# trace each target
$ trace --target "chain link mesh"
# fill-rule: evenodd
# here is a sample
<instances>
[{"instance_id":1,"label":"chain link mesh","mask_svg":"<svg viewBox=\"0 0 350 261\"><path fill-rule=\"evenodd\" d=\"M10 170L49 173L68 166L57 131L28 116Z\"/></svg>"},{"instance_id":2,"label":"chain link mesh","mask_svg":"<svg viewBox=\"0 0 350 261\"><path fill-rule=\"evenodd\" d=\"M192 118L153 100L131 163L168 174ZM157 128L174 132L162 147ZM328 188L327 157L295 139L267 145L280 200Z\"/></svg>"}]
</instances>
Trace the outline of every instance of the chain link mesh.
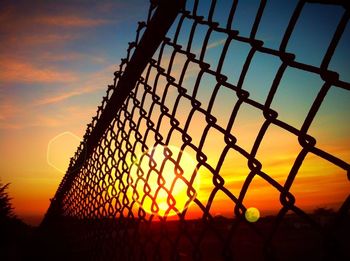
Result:
<instances>
[{"instance_id":1,"label":"chain link mesh","mask_svg":"<svg viewBox=\"0 0 350 261\"><path fill-rule=\"evenodd\" d=\"M331 165L343 179L342 187L349 188L350 170L348 162L331 151L317 146L315 137L310 130L330 92L335 89L348 93L350 85L339 72L330 69L332 58L346 28L349 18L349 9L346 1L299 1L290 10L290 17L277 47L259 38L259 28L270 3L262 0L257 7L249 28L236 29L240 2L226 3L226 17L219 13L220 1L212 1L208 5L198 0L186 2L186 7L181 9L171 28L141 75L121 106L115 108L115 115L90 154L83 151L113 94L120 92L118 84L157 7L155 2L151 3L147 22L139 23L136 39L130 45L111 86L88 127L83 141L77 151L49 209L42 226L65 243L58 251L63 256L102 260L279 260L344 258L347 254L350 197L347 191L344 195L343 204L325 227L319 219L305 210L293 187L307 159L312 157ZM306 9L328 4L341 10L338 23L332 30L328 45L319 64L299 61L299 54L290 51L289 45ZM299 114L296 122L285 113L286 109L280 104L281 114L277 109L276 100L284 85L285 78L293 70L310 77L318 76L321 84L315 93L306 90L308 84L292 73L293 83L302 86L296 97L288 96L295 108L305 96L310 102L304 113ZM277 133L284 133L295 145L294 155L280 175L265 170L263 148L267 144L280 143L272 138ZM252 223L246 221L245 214L248 207L259 198L248 199L250 191L256 190L254 182L267 189L254 197L270 192L275 197L269 201L276 209L273 215ZM269 67L268 58L277 61L271 82L255 82L265 87L247 85L259 54ZM272 146L275 159L282 152ZM230 65L231 50L238 53ZM84 162L77 161L83 154ZM252 125L245 124L250 118Z\"/></svg>"}]
</instances>

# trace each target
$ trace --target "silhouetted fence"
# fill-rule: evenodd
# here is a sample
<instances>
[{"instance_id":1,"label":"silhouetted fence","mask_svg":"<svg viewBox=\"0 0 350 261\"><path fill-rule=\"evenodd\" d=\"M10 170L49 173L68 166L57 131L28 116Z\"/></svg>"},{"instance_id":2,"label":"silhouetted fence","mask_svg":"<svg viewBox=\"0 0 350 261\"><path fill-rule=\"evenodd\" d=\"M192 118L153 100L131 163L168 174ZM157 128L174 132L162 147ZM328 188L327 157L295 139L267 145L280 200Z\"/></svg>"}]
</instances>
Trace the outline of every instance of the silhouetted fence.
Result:
<instances>
[{"instance_id":1,"label":"silhouetted fence","mask_svg":"<svg viewBox=\"0 0 350 261\"><path fill-rule=\"evenodd\" d=\"M330 124L338 123L340 129L349 124L346 117L342 120L332 113L340 99L328 105L327 100L336 91L343 100L350 94L349 69L332 60L338 48L344 48L348 53L349 5L347 1L316 0L291 2L279 1L261 1L255 4L251 1L151 1L147 22L139 23L135 41L129 44L127 54L94 117L52 201L41 227L47 237L47 254L54 258L106 260L259 260L334 259L348 257L350 196L348 191L350 175L347 154L337 154L328 146L317 146L319 125L314 125L326 105L330 106L328 120L321 128L331 128ZM344 193L343 203L335 213L327 211L311 214L304 207L305 200L301 192L331 181L324 163L336 172L334 179L341 180L337 188ZM248 222L245 217L247 208L254 205L262 210L263 204L276 210L272 216L262 218L255 223ZM311 25L304 18L310 14L314 19L330 11L333 23L315 24L321 28L312 31L314 35L299 32ZM309 158L314 169L302 170ZM300 175L306 180L294 187ZM307 45L307 39L323 40ZM289 159L283 158L289 150ZM319 180L327 176L323 183Z\"/></svg>"}]
</instances>

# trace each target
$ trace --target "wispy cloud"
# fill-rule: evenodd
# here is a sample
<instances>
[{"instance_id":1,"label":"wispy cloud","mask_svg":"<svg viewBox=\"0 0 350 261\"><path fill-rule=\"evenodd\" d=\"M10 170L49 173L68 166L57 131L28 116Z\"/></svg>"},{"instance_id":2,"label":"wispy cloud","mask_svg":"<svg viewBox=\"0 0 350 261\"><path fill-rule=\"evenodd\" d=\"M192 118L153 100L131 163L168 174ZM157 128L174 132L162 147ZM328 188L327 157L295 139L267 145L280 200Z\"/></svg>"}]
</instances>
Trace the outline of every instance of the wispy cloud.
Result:
<instances>
[{"instance_id":1,"label":"wispy cloud","mask_svg":"<svg viewBox=\"0 0 350 261\"><path fill-rule=\"evenodd\" d=\"M46 51L48 52L44 52L37 58L43 60L41 61L56 62L78 61L82 62L96 65L97 64L104 64L107 62L107 58L103 55L97 55L89 54L74 52L54 52Z\"/></svg>"},{"instance_id":2,"label":"wispy cloud","mask_svg":"<svg viewBox=\"0 0 350 261\"><path fill-rule=\"evenodd\" d=\"M2 100L0 104L0 120L5 120L13 116L18 110L14 103L7 101L9 100Z\"/></svg>"},{"instance_id":3,"label":"wispy cloud","mask_svg":"<svg viewBox=\"0 0 350 261\"><path fill-rule=\"evenodd\" d=\"M78 79L75 74L70 72L56 69L44 68L31 63L9 58L5 59L0 59L0 81L4 82L21 83L41 83L68 82L72 82Z\"/></svg>"},{"instance_id":4,"label":"wispy cloud","mask_svg":"<svg viewBox=\"0 0 350 261\"><path fill-rule=\"evenodd\" d=\"M0 20L3 24L0 30L7 32L14 31L16 32L23 31L23 29L30 28L35 31L42 31L43 28L53 27L92 27L115 23L117 20L112 16L114 18L96 17L101 14L96 14L96 12L84 12L80 9L76 10L66 10L65 6L55 7L57 8L63 9L55 12L51 10L41 10L41 5L36 8L27 6L28 10L22 9L25 7L17 8L14 4L13 6L9 6L4 9L0 9ZM49 8L48 5L44 8Z\"/></svg>"},{"instance_id":5,"label":"wispy cloud","mask_svg":"<svg viewBox=\"0 0 350 261\"><path fill-rule=\"evenodd\" d=\"M13 123L3 122L0 121L0 129L5 130L14 130L21 129L21 126L18 124Z\"/></svg>"},{"instance_id":6,"label":"wispy cloud","mask_svg":"<svg viewBox=\"0 0 350 261\"><path fill-rule=\"evenodd\" d=\"M57 34L59 33L41 34L37 34L23 35L20 37L22 42L25 43L26 46L31 45L36 45L53 43L57 44L58 43L66 42L74 40L78 38L78 35L74 34L65 33ZM18 36L16 40L15 38L13 42L17 42L18 40Z\"/></svg>"},{"instance_id":7,"label":"wispy cloud","mask_svg":"<svg viewBox=\"0 0 350 261\"><path fill-rule=\"evenodd\" d=\"M97 19L86 17L80 16L72 16L58 15L55 15L51 16L46 16L36 17L35 22L40 24L52 26L56 26L77 27L90 27L103 25L114 22L113 20L103 19Z\"/></svg>"},{"instance_id":8,"label":"wispy cloud","mask_svg":"<svg viewBox=\"0 0 350 261\"><path fill-rule=\"evenodd\" d=\"M55 128L64 126L71 127L75 125L81 126L85 126L85 123L89 121L95 110L96 104L77 104L73 106L61 107L57 108L53 111L51 110L47 110L45 106L41 107L36 106L33 104L17 104L14 102L8 103L3 98L0 102L0 130L20 130L34 127ZM55 98L51 101L47 100L47 106L49 102L59 102L59 97L56 97L57 101L54 100ZM66 97L62 97L62 99L69 99Z\"/></svg>"},{"instance_id":9,"label":"wispy cloud","mask_svg":"<svg viewBox=\"0 0 350 261\"><path fill-rule=\"evenodd\" d=\"M0 129L19 129L20 125L16 123L11 121L19 112L20 110L16 104L10 99L6 99L2 98L0 101Z\"/></svg>"},{"instance_id":10,"label":"wispy cloud","mask_svg":"<svg viewBox=\"0 0 350 261\"><path fill-rule=\"evenodd\" d=\"M43 115L36 115L36 116L33 121L33 122L28 124L28 127L55 127L62 126L65 122L65 121L56 116L57 117L50 117L52 116L41 114Z\"/></svg>"},{"instance_id":11,"label":"wispy cloud","mask_svg":"<svg viewBox=\"0 0 350 261\"><path fill-rule=\"evenodd\" d=\"M79 87L72 87L67 90L60 90L57 94L50 93L50 96L42 97L34 104L38 106L53 104L61 102L74 97L83 95L106 89L107 84L113 79L114 65L109 65L99 71L91 74L87 77L86 81L82 82Z\"/></svg>"},{"instance_id":12,"label":"wispy cloud","mask_svg":"<svg viewBox=\"0 0 350 261\"><path fill-rule=\"evenodd\" d=\"M97 86L93 87L85 87L73 90L69 90L66 92L60 92L59 94L47 97L44 97L40 99L35 103L37 106L53 104L61 102L76 96L84 95L101 89L101 86Z\"/></svg>"},{"instance_id":13,"label":"wispy cloud","mask_svg":"<svg viewBox=\"0 0 350 261\"><path fill-rule=\"evenodd\" d=\"M57 95L58 96L48 97L44 98L38 101L37 104L38 105L44 105L56 103L63 101L75 96L81 95L82 93L78 91L72 91L65 93Z\"/></svg>"},{"instance_id":14,"label":"wispy cloud","mask_svg":"<svg viewBox=\"0 0 350 261\"><path fill-rule=\"evenodd\" d=\"M207 49L211 49L222 45L226 42L226 39L223 39L216 41L207 45Z\"/></svg>"}]
</instances>

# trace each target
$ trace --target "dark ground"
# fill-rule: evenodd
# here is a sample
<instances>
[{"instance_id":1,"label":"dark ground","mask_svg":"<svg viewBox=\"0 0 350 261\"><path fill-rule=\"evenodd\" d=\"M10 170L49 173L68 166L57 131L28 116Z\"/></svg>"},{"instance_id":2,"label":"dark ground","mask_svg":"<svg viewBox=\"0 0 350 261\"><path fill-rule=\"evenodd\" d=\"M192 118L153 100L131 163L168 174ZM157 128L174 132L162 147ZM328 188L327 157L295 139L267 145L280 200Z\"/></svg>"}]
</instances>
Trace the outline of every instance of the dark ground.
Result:
<instances>
[{"instance_id":1,"label":"dark ground","mask_svg":"<svg viewBox=\"0 0 350 261\"><path fill-rule=\"evenodd\" d=\"M286 216L269 242L269 236L275 222L275 217L266 217L253 224L217 216L213 221L192 220L184 222L172 221L163 223L159 222L139 222L127 220L102 219L96 220L67 220L53 223L45 228L33 228L18 220L13 220L1 225L1 231L0 260L128 260L254 260L281 260L285 261L300 260L350 260L350 218L343 220L339 230L332 227L336 218L334 214L325 215L314 215L313 217L320 225L321 229L313 226L294 215Z\"/></svg>"}]
</instances>

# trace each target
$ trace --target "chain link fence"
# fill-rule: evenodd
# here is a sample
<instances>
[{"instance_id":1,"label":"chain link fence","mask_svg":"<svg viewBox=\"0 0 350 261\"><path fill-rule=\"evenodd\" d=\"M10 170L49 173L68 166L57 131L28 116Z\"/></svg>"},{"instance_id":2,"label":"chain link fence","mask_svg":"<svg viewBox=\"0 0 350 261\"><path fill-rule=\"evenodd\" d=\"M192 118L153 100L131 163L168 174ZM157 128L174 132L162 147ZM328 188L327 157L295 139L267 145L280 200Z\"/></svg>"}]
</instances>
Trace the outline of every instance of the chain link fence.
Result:
<instances>
[{"instance_id":1,"label":"chain link fence","mask_svg":"<svg viewBox=\"0 0 350 261\"><path fill-rule=\"evenodd\" d=\"M175 1L151 1L147 22L139 23L135 41L131 42L112 84L88 127L83 141L72 159L41 226L47 256L53 259L130 260L308 260L345 260L349 243L350 171L347 154L338 154L328 146L318 147L318 133L314 125L333 91L340 91L345 100L349 94L350 84L344 68L333 65L333 59L348 30L349 8L347 1L300 1L284 3L273 1L246 2L238 1ZM332 194L339 202L335 213L326 211L312 214L306 206L303 191L313 188L316 183L323 194L325 183L332 183L332 179L337 180L337 190ZM335 14L331 21L320 33L330 35L326 42L313 43L308 57L308 45L298 38L298 32L310 24L303 24L307 15L322 16L325 10ZM249 217L247 210L251 205L269 214L254 222L259 216ZM305 161L313 165L304 183L297 180L304 175ZM330 115L330 122L347 126L346 118L342 122L336 115ZM287 152L291 155L287 160L279 158ZM294 91L289 91L286 86L293 86ZM328 176L328 170L337 174ZM317 39L317 29L312 36ZM264 206L273 210L266 212Z\"/></svg>"}]
</instances>

